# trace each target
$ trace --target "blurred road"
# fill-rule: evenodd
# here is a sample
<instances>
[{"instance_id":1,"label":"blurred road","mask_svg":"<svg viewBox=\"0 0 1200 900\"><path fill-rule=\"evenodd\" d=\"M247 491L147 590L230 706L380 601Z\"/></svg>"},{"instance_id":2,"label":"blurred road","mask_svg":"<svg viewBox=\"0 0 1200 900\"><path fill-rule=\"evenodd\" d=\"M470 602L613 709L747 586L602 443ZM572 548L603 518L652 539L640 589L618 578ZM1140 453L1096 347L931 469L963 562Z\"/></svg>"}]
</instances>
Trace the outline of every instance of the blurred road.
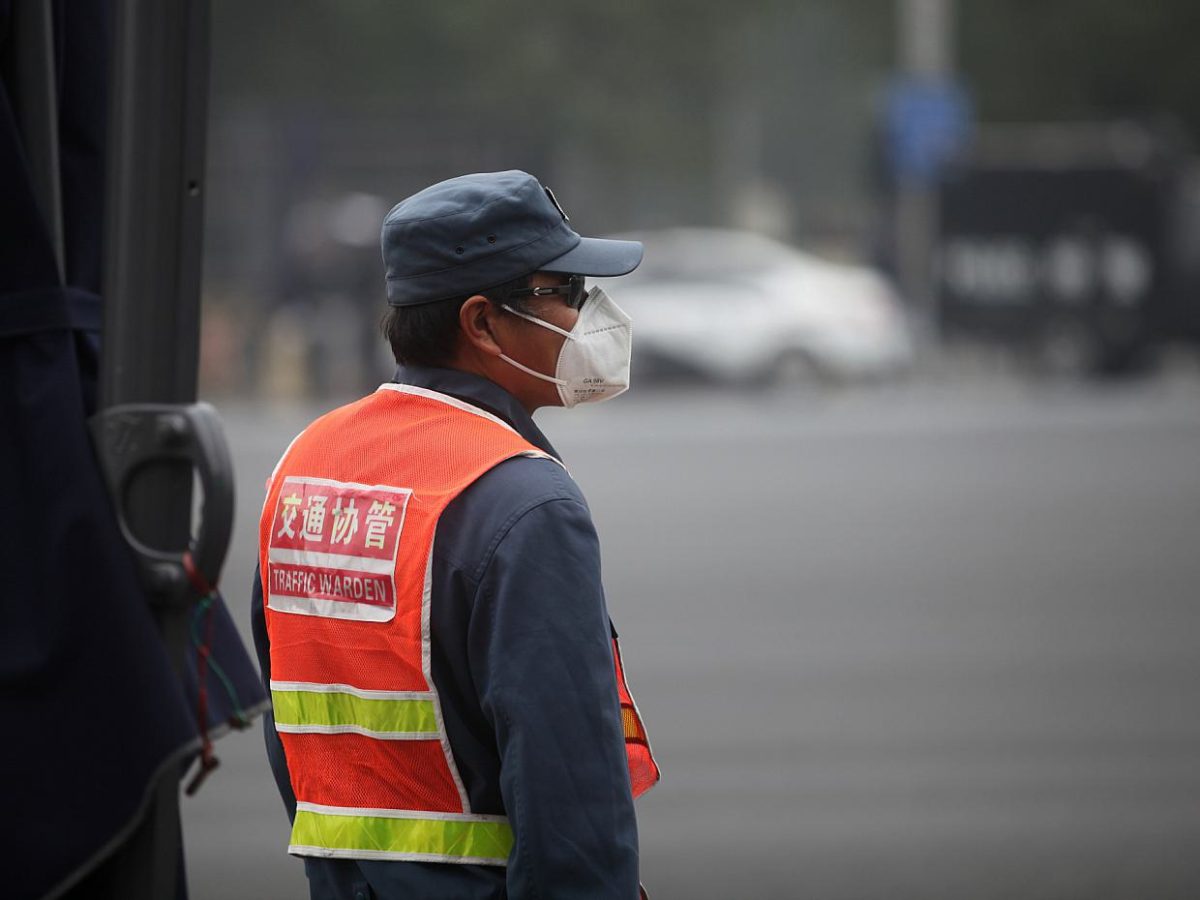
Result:
<instances>
[{"instance_id":1,"label":"blurred road","mask_svg":"<svg viewBox=\"0 0 1200 900\"><path fill-rule=\"evenodd\" d=\"M602 540L607 591L634 689L664 770L664 782L639 802L644 880L656 900L664 898L1195 898L1200 888L1200 384L1178 380L1103 391L1078 388L1035 393L1017 384L924 385L823 396L802 392L765 395L642 392L593 409L542 412L538 418L588 495ZM285 857L286 823L255 731L221 741L222 768L184 808L190 886L193 899L307 897L301 863ZM279 412L224 406L241 491L235 549L225 577L225 596L248 636L247 605L261 485L290 437L320 410Z\"/></svg>"}]
</instances>

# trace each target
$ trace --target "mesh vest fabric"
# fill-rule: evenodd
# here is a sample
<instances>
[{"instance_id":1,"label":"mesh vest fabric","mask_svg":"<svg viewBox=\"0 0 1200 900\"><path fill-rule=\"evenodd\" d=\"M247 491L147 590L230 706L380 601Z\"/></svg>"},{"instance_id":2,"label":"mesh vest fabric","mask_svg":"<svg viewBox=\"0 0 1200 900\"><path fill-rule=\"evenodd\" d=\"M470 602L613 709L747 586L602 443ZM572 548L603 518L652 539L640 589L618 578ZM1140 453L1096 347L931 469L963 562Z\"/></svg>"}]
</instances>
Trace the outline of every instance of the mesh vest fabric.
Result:
<instances>
[{"instance_id":1,"label":"mesh vest fabric","mask_svg":"<svg viewBox=\"0 0 1200 900\"><path fill-rule=\"evenodd\" d=\"M294 441L270 478L260 526L260 562L270 645L276 722L299 807L289 851L301 855L505 864L513 836L505 818L474 814L455 766L430 673L430 559L438 518L449 503L486 471L517 455L550 458L497 418L444 394L398 385L386 385L376 393L318 419ZM657 769L625 683L614 641L615 670L635 797L657 780Z\"/></svg>"}]
</instances>

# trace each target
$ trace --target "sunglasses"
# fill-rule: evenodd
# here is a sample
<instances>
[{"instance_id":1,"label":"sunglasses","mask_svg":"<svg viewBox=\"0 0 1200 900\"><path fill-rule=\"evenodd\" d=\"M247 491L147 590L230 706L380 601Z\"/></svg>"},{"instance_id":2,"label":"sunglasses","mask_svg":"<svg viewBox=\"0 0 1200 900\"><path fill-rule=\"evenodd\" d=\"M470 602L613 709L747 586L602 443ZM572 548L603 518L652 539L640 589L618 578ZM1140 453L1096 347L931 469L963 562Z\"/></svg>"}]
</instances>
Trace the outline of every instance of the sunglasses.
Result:
<instances>
[{"instance_id":1,"label":"sunglasses","mask_svg":"<svg viewBox=\"0 0 1200 900\"><path fill-rule=\"evenodd\" d=\"M585 276L579 275L571 275L567 284L549 287L518 288L509 292L507 296L548 296L559 295L567 297L566 304L569 308L577 310L581 308L587 296L587 290L585 286Z\"/></svg>"}]
</instances>

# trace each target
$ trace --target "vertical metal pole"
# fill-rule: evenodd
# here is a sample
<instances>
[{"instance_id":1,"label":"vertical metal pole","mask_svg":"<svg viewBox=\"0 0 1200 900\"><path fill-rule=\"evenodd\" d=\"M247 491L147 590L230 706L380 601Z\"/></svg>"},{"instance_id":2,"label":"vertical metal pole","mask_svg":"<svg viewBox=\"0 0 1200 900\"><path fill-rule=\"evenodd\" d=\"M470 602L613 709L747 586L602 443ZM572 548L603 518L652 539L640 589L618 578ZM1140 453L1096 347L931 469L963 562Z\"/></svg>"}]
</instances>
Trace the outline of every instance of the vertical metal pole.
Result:
<instances>
[{"instance_id":1,"label":"vertical metal pole","mask_svg":"<svg viewBox=\"0 0 1200 900\"><path fill-rule=\"evenodd\" d=\"M912 74L939 76L950 74L954 69L953 50L953 11L952 0L901 0L900 34L902 62L906 71Z\"/></svg>"},{"instance_id":2,"label":"vertical metal pole","mask_svg":"<svg viewBox=\"0 0 1200 900\"><path fill-rule=\"evenodd\" d=\"M191 402L195 399L199 338L199 306L208 66L208 0L117 0L110 132L104 297L106 309L101 405L141 402Z\"/></svg>"},{"instance_id":3,"label":"vertical metal pole","mask_svg":"<svg viewBox=\"0 0 1200 900\"><path fill-rule=\"evenodd\" d=\"M939 227L936 190L933 186L912 178L901 178L897 188L897 260L900 285L916 310L918 319L928 338L936 338L939 325L935 286L933 282L933 259ZM952 47L953 37L953 0L899 0L898 36L901 71L908 75L947 79L953 71Z\"/></svg>"},{"instance_id":4,"label":"vertical metal pole","mask_svg":"<svg viewBox=\"0 0 1200 900\"><path fill-rule=\"evenodd\" d=\"M760 63L765 25L762 15L748 15L728 34L730 59L725 62L714 119L716 130L715 155L716 213L733 227L746 227L747 192L753 190L761 181L764 121L763 104L758 95L761 88Z\"/></svg>"},{"instance_id":5,"label":"vertical metal pole","mask_svg":"<svg viewBox=\"0 0 1200 900\"><path fill-rule=\"evenodd\" d=\"M64 242L58 132L58 110L54 52L52 0L15 0L11 14L12 37L14 61L12 75L15 85L12 101L38 206L52 242L60 280L63 276Z\"/></svg>"},{"instance_id":6,"label":"vertical metal pole","mask_svg":"<svg viewBox=\"0 0 1200 900\"><path fill-rule=\"evenodd\" d=\"M143 402L188 403L195 401L199 338L201 253L208 66L208 0L116 0L110 112L104 286L105 314L100 387L100 407ZM158 786L145 822L123 851L119 866L123 897L151 900L174 897L180 877L181 845L178 804L179 771L170 771ZM134 482L126 509L130 529L154 549L181 550L187 547L190 531L192 476L189 466L151 470ZM152 600L167 651L177 671L183 667L189 608L179 585L165 584Z\"/></svg>"}]
</instances>

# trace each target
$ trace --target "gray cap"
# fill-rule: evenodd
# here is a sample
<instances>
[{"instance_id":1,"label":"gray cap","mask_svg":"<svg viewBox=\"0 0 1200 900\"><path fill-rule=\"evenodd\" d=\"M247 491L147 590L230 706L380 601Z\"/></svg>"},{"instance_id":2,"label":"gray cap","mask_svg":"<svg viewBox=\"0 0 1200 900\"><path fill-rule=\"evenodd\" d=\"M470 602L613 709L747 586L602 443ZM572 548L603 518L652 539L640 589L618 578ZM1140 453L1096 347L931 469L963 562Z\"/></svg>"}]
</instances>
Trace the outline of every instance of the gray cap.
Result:
<instances>
[{"instance_id":1,"label":"gray cap","mask_svg":"<svg viewBox=\"0 0 1200 900\"><path fill-rule=\"evenodd\" d=\"M568 219L552 193L528 173L513 171L464 175L435 184L398 203L383 220L381 239L389 305L396 306L416 305L480 292L539 270L595 276L618 276L632 271L642 260L643 248L640 242L580 237L568 224Z\"/></svg>"}]
</instances>

